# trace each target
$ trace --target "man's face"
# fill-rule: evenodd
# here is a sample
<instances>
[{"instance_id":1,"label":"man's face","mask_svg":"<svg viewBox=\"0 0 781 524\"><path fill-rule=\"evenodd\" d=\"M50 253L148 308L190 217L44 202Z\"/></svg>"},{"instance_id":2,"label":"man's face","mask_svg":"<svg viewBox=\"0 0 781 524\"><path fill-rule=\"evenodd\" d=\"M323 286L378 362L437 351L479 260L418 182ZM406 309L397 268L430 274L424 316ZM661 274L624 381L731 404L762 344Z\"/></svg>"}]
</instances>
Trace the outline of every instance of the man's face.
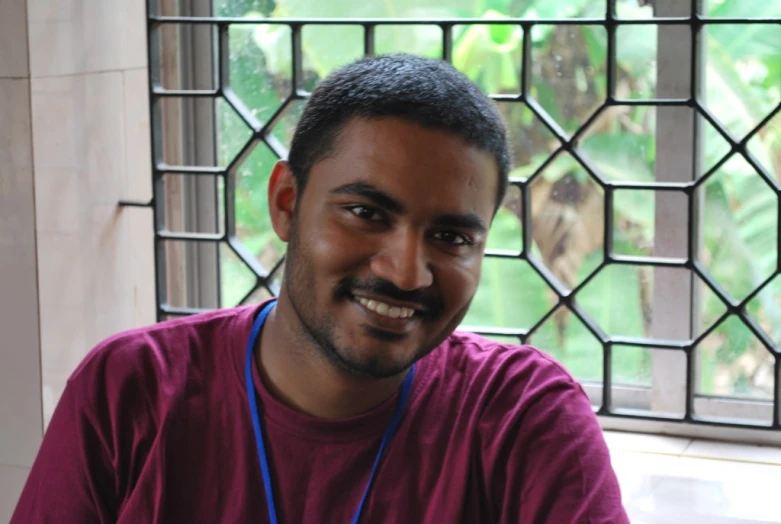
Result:
<instances>
[{"instance_id":1,"label":"man's face","mask_svg":"<svg viewBox=\"0 0 781 524\"><path fill-rule=\"evenodd\" d=\"M498 183L497 164L489 154L446 132L428 130L398 118L372 120L354 119L345 126L335 148L335 153L312 166L304 191L296 195L290 226L284 291L288 296L302 328L330 361L356 375L375 378L396 376L440 344L462 321L478 285L488 228L493 216Z\"/></svg>"}]
</instances>

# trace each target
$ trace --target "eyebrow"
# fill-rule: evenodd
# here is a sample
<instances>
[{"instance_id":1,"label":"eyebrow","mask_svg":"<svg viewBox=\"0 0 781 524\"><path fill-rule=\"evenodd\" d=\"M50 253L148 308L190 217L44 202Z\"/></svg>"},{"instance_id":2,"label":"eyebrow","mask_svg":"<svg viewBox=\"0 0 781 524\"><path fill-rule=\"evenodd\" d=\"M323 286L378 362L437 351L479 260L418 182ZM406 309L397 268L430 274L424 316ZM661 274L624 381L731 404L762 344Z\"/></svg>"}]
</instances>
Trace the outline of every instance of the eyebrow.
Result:
<instances>
[{"instance_id":1,"label":"eyebrow","mask_svg":"<svg viewBox=\"0 0 781 524\"><path fill-rule=\"evenodd\" d=\"M364 182L356 182L337 187L330 192L333 194L359 196L368 200L377 206L396 214L404 214L406 210L405 206L395 198L371 184ZM487 232L487 228L483 220L477 215L473 213L466 214L447 214L436 217L432 222L436 227L443 227L474 231L483 234Z\"/></svg>"},{"instance_id":2,"label":"eyebrow","mask_svg":"<svg viewBox=\"0 0 781 524\"><path fill-rule=\"evenodd\" d=\"M444 227L475 231L476 232L482 234L487 233L487 227L481 218L475 214L470 213L468 214L451 214L438 216L434 219L433 224L438 227Z\"/></svg>"},{"instance_id":3,"label":"eyebrow","mask_svg":"<svg viewBox=\"0 0 781 524\"><path fill-rule=\"evenodd\" d=\"M332 190L332 194L351 195L365 198L379 207L396 214L403 214L406 210L404 206L396 199L385 192L370 184L363 182L357 182L340 186Z\"/></svg>"}]
</instances>

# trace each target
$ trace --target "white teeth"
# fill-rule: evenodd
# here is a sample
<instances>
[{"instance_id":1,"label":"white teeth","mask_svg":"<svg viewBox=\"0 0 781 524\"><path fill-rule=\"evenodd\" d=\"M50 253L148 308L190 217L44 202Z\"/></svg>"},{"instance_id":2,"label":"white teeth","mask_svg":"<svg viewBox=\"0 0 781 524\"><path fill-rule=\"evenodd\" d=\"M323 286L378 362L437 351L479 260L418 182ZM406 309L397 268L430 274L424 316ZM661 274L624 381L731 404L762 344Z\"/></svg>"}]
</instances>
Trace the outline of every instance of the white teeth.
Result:
<instances>
[{"instance_id":1,"label":"white teeth","mask_svg":"<svg viewBox=\"0 0 781 524\"><path fill-rule=\"evenodd\" d=\"M402 307L391 306L385 303L365 298L357 297L358 302L366 308L381 315L396 319L401 318L405 319L413 316L416 310Z\"/></svg>"}]
</instances>

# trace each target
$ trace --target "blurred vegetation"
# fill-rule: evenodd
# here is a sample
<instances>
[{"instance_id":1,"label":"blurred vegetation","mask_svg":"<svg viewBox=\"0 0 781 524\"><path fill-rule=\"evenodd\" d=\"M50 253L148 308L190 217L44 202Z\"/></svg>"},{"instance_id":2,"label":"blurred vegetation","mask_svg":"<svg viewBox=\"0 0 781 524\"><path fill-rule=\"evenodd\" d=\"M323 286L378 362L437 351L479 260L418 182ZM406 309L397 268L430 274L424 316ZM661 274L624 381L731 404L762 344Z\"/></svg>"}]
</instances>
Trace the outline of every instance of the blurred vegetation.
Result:
<instances>
[{"instance_id":1,"label":"blurred vegetation","mask_svg":"<svg viewBox=\"0 0 781 524\"><path fill-rule=\"evenodd\" d=\"M734 155L701 185L695 197L702 203L702 245L698 259L728 295L740 302L772 275L778 266L778 196L741 155ZM573 289L603 262L604 196L601 187L572 156L562 152L528 185L532 206L532 253L565 288ZM776 25L756 25L712 25L703 30L705 46L703 99L706 107L739 142L781 102L781 33ZM593 114L606 98L607 34L603 26L537 25L531 31L530 96L570 136ZM216 14L221 16L342 18L435 17L503 18L602 17L605 1L567 0L391 0L372 2L357 0L215 0ZM260 120L267 121L291 92L291 34L285 25L232 25L230 29L230 71L232 88ZM655 181L657 109L652 106L614 106L601 113L581 136L579 151L606 181ZM740 319L729 317L700 344L700 393L772 398L772 357ZM468 326L531 328L556 304L555 295L527 261L487 258L479 290L464 324ZM605 333L616 335L649 336L653 320L653 267L608 265L576 295L577 302ZM453 64L492 94L516 94L520 92L522 28L509 25L455 25ZM236 210L239 237L268 268L284 254L284 246L275 239L266 210L266 183L276 156L263 144L237 169ZM537 329L529 341L560 359L580 380L602 380L602 345L576 316L561 309ZM658 28L654 25L631 25L617 28L616 93L623 99L656 98ZM303 30L304 79L300 89L310 90L333 69L363 55L363 29L355 26L306 26ZM663 231L655 232L655 198L652 192L622 190L614 194L614 249L617 254L651 256ZM510 128L516 181L530 177L560 144L528 106L513 102L499 102ZM439 27L393 25L376 27L376 53L405 51L435 58L442 55L442 36ZM521 251L521 191L511 190L492 227L488 249ZM777 115L747 143L753 158L777 183L781 183L781 116ZM777 276L745 308L777 345L781 343L781 276ZM651 379L651 350L624 347L614 349L614 382L649 386ZM219 107L221 162L227 164L249 138L249 131L226 103ZM222 262L223 306L234 306L254 285L254 276L237 258L227 258ZM709 1L709 17L780 16L778 2ZM700 119L704 140L700 176L731 150L729 144L705 119ZM695 327L698 334L714 324L727 309L710 288L699 282L703 308ZM271 135L287 147L304 102L290 102ZM634 0L618 0L617 11L621 18L649 18L653 11Z\"/></svg>"}]
</instances>

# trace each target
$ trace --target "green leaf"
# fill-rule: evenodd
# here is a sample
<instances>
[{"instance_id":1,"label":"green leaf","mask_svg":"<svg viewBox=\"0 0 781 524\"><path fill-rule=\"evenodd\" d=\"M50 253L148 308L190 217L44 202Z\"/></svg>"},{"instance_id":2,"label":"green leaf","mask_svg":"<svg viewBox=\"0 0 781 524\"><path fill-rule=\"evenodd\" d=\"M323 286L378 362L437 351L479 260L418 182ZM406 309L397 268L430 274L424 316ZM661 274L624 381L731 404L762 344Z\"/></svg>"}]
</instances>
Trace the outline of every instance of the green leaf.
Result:
<instances>
[{"instance_id":1,"label":"green leaf","mask_svg":"<svg viewBox=\"0 0 781 524\"><path fill-rule=\"evenodd\" d=\"M612 181L653 181L655 177L652 164L648 160L648 151L653 145L655 139L651 136L622 132L614 134L600 134L590 136L584 140L580 148L598 167L602 174Z\"/></svg>"},{"instance_id":2,"label":"green leaf","mask_svg":"<svg viewBox=\"0 0 781 524\"><path fill-rule=\"evenodd\" d=\"M630 26L620 26L617 30L617 60L620 66L625 69L634 77L646 77L655 73L654 69L648 66L656 60L657 48L657 41L658 27L651 25L634 25Z\"/></svg>"},{"instance_id":3,"label":"green leaf","mask_svg":"<svg viewBox=\"0 0 781 524\"><path fill-rule=\"evenodd\" d=\"M520 251L522 247L522 227L521 220L511 211L503 207L498 210L490 229L486 244L486 249L509 250Z\"/></svg>"},{"instance_id":4,"label":"green leaf","mask_svg":"<svg viewBox=\"0 0 781 524\"><path fill-rule=\"evenodd\" d=\"M535 0L530 2L523 16L533 16L536 18L549 18L570 17L580 14L589 3L596 3L592 0Z\"/></svg>"},{"instance_id":5,"label":"green leaf","mask_svg":"<svg viewBox=\"0 0 781 524\"><path fill-rule=\"evenodd\" d=\"M300 18L398 18L412 17L417 18L432 18L456 15L479 16L478 10L481 6L473 0L450 0L445 4L424 6L417 0L380 0L376 1L356 0L338 0L334 1L312 0L276 0L277 8L274 16L280 16Z\"/></svg>"},{"instance_id":6,"label":"green leaf","mask_svg":"<svg viewBox=\"0 0 781 524\"><path fill-rule=\"evenodd\" d=\"M770 112L774 105L761 90L746 84L737 73L730 55L719 43L709 38L708 60L706 70L706 96L707 106L733 134L745 135L749 131ZM738 140L744 137L738 136Z\"/></svg>"},{"instance_id":7,"label":"green leaf","mask_svg":"<svg viewBox=\"0 0 781 524\"><path fill-rule=\"evenodd\" d=\"M283 78L287 78L291 77L292 67L292 52L291 33L289 27L281 25L262 24L254 27L252 34L252 40L262 52L264 61L267 69L269 73Z\"/></svg>"},{"instance_id":8,"label":"green leaf","mask_svg":"<svg viewBox=\"0 0 781 524\"><path fill-rule=\"evenodd\" d=\"M648 240L652 240L655 224L655 203L656 197L654 193L650 191L630 190L619 190L614 192L614 207L615 211L618 216L635 224L641 227L644 239Z\"/></svg>"},{"instance_id":9,"label":"green leaf","mask_svg":"<svg viewBox=\"0 0 781 524\"><path fill-rule=\"evenodd\" d=\"M311 0L277 0L272 17L321 18L372 18L405 17L429 19L457 16L478 16L474 0L450 0L447 6L436 6L421 8L416 0L391 0L368 2L364 0L343 0L333 1ZM308 26L303 29L302 42L306 65L321 78L336 68L363 55L363 31L361 26ZM439 29L433 26L425 34L410 26L398 26L382 31L383 42L376 42L378 47L392 47L395 43L404 42L404 51L431 57L433 43L431 34ZM269 60L273 62L273 56L280 56L281 46L291 46L272 31L261 27L256 30L255 40ZM276 73L290 70L289 58L276 64L270 64L270 70ZM425 36L421 39L415 38L421 34Z\"/></svg>"},{"instance_id":10,"label":"green leaf","mask_svg":"<svg viewBox=\"0 0 781 524\"><path fill-rule=\"evenodd\" d=\"M717 350L717 356L720 361L729 364L734 362L744 353L746 349L752 341L753 335L744 323L737 317L731 316L718 327L714 330L726 339Z\"/></svg>"},{"instance_id":11,"label":"green leaf","mask_svg":"<svg viewBox=\"0 0 781 524\"><path fill-rule=\"evenodd\" d=\"M467 27L459 37L454 49L453 58L454 66L480 85L488 93L497 93L508 90L518 92L520 87L520 79L522 31L520 27L514 24L506 25L474 25ZM487 11L483 17L489 19L499 19L507 17L494 11Z\"/></svg>"},{"instance_id":12,"label":"green leaf","mask_svg":"<svg viewBox=\"0 0 781 524\"><path fill-rule=\"evenodd\" d=\"M708 26L706 31L709 38L719 42L734 60L738 60L753 57L778 57L781 46L781 28L776 24L713 24ZM726 0L710 12L710 16L722 18L768 18L781 16L781 4L776 1L766 1Z\"/></svg>"},{"instance_id":13,"label":"green leaf","mask_svg":"<svg viewBox=\"0 0 781 524\"><path fill-rule=\"evenodd\" d=\"M598 323L605 332L616 335L631 336L644 336L640 287L640 270L637 266L619 265L609 265L602 268L597 276L587 284L585 288L577 293L577 301ZM580 278L585 278L603 259L600 251L589 256L579 272Z\"/></svg>"}]
</instances>

